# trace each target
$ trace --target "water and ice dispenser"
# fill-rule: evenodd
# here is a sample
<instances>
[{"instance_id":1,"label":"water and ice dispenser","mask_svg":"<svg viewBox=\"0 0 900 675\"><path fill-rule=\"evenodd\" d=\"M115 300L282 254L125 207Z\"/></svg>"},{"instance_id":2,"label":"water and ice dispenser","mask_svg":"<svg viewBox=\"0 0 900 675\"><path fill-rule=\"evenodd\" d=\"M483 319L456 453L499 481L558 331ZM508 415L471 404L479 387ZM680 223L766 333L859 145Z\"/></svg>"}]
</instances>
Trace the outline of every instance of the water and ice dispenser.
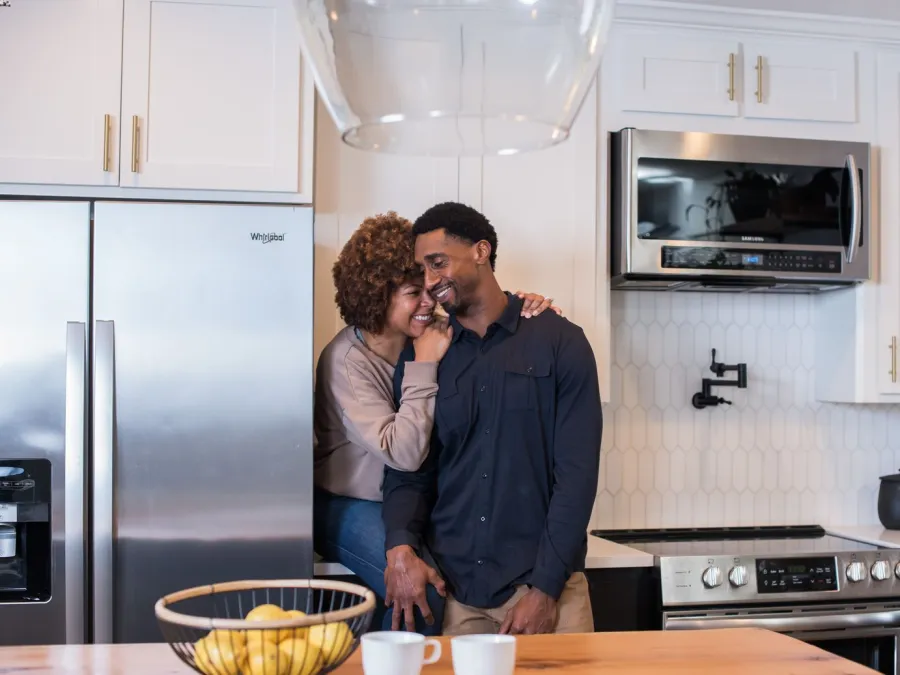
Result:
<instances>
[{"instance_id":1,"label":"water and ice dispenser","mask_svg":"<svg viewBox=\"0 0 900 675\"><path fill-rule=\"evenodd\" d=\"M51 462L45 459L23 460L0 460L0 603L19 602L47 602L51 596L51 548L52 542L50 517L51 487Z\"/></svg>"}]
</instances>

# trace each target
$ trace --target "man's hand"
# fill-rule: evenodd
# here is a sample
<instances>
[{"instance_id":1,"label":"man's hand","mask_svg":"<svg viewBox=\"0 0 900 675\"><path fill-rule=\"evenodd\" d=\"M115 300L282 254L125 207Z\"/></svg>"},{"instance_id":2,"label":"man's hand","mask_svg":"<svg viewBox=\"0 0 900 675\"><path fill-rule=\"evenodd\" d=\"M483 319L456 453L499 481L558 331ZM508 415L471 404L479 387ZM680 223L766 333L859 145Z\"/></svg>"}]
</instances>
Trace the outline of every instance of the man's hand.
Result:
<instances>
[{"instance_id":1,"label":"man's hand","mask_svg":"<svg viewBox=\"0 0 900 675\"><path fill-rule=\"evenodd\" d=\"M508 612L500 629L500 634L540 634L553 632L557 621L557 601L550 596L532 586Z\"/></svg>"},{"instance_id":2,"label":"man's hand","mask_svg":"<svg viewBox=\"0 0 900 675\"><path fill-rule=\"evenodd\" d=\"M387 551L387 566L384 574L386 589L385 604L393 607L392 630L400 630L401 622L401 614L405 619L406 631L415 632L414 615L414 606L418 606L427 625L432 625L434 621L433 615L427 603L426 596L427 583L433 584L442 597L446 597L445 583L436 571L419 558L411 547L403 545L395 547Z\"/></svg>"}]
</instances>

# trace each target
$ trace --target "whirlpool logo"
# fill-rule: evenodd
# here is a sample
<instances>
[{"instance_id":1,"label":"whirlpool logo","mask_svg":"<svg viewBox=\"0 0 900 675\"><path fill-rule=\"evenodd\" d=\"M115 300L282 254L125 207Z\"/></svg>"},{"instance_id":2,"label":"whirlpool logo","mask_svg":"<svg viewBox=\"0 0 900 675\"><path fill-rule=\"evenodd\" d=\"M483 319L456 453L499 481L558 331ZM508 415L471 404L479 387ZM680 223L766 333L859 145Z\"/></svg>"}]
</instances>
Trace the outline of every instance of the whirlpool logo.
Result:
<instances>
[{"instance_id":1,"label":"whirlpool logo","mask_svg":"<svg viewBox=\"0 0 900 675\"><path fill-rule=\"evenodd\" d=\"M250 236L251 240L265 244L273 242L282 242L285 238L285 233L276 233L251 233Z\"/></svg>"}]
</instances>

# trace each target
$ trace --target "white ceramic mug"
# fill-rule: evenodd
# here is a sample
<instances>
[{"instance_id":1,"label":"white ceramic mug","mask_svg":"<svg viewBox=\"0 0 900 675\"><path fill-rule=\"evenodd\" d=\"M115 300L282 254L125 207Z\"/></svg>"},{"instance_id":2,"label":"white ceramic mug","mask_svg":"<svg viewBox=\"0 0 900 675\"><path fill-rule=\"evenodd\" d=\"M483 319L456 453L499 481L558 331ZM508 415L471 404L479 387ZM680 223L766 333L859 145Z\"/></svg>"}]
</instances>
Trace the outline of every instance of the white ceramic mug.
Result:
<instances>
[{"instance_id":1,"label":"white ceramic mug","mask_svg":"<svg viewBox=\"0 0 900 675\"><path fill-rule=\"evenodd\" d=\"M451 639L451 646L454 675L513 675L516 659L516 637L511 635L496 635L487 634L459 636Z\"/></svg>"},{"instance_id":2,"label":"white ceramic mug","mask_svg":"<svg viewBox=\"0 0 900 675\"><path fill-rule=\"evenodd\" d=\"M366 675L419 675L423 665L433 664L441 658L441 645L436 639L427 639L421 634L409 632L380 631L363 634L361 639L363 670ZM425 649L429 644L433 649L431 655L425 658Z\"/></svg>"}]
</instances>

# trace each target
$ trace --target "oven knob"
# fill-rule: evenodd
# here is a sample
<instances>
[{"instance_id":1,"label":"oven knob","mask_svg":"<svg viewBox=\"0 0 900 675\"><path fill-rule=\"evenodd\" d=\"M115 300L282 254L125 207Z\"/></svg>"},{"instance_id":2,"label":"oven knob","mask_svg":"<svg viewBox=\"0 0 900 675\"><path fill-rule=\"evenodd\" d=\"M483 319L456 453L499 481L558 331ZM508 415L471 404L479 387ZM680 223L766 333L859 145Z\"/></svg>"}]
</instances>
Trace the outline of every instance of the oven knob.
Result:
<instances>
[{"instance_id":1,"label":"oven knob","mask_svg":"<svg viewBox=\"0 0 900 675\"><path fill-rule=\"evenodd\" d=\"M879 560L872 565L871 574L874 579L878 581L883 581L889 579L891 574L891 570L888 561L883 560Z\"/></svg>"},{"instance_id":2,"label":"oven knob","mask_svg":"<svg viewBox=\"0 0 900 675\"><path fill-rule=\"evenodd\" d=\"M864 563L856 561L851 563L847 566L846 573L848 580L855 583L864 580L866 577L866 567Z\"/></svg>"},{"instance_id":3,"label":"oven knob","mask_svg":"<svg viewBox=\"0 0 900 675\"><path fill-rule=\"evenodd\" d=\"M720 568L716 566L710 566L702 573L702 581L707 588L715 588L722 584L722 576Z\"/></svg>"},{"instance_id":4,"label":"oven knob","mask_svg":"<svg viewBox=\"0 0 900 675\"><path fill-rule=\"evenodd\" d=\"M731 585L735 587L740 587L748 583L746 566L738 565L731 569L728 576Z\"/></svg>"}]
</instances>

